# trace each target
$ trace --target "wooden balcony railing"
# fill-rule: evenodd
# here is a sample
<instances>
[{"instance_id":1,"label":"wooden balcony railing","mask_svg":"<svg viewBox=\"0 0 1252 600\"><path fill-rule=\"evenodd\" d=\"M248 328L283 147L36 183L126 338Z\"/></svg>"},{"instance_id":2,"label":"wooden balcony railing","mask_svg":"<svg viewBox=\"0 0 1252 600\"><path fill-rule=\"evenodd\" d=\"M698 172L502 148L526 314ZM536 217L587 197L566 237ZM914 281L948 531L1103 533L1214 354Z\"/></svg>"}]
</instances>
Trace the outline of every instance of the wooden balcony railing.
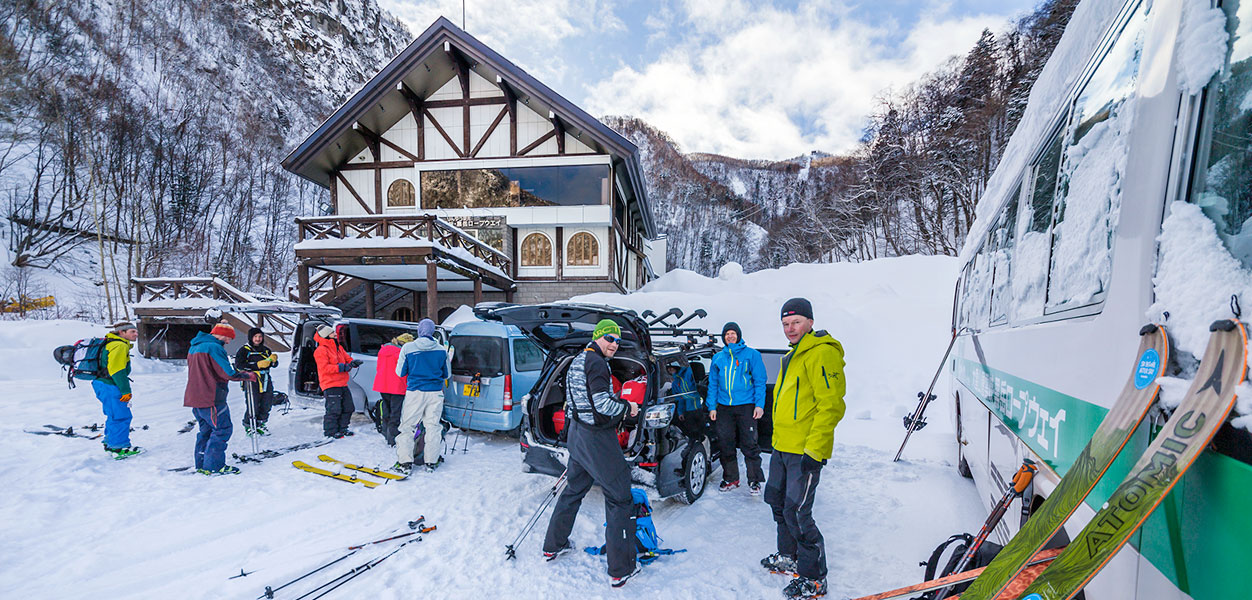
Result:
<instances>
[{"instance_id":1,"label":"wooden balcony railing","mask_svg":"<svg viewBox=\"0 0 1252 600\"><path fill-rule=\"evenodd\" d=\"M391 238L421 240L435 243L445 248L463 248L474 257L506 274L511 273L511 260L508 255L477 239L464 231L433 215L365 215L361 216L336 216L296 218L300 241L310 240Z\"/></svg>"}]
</instances>

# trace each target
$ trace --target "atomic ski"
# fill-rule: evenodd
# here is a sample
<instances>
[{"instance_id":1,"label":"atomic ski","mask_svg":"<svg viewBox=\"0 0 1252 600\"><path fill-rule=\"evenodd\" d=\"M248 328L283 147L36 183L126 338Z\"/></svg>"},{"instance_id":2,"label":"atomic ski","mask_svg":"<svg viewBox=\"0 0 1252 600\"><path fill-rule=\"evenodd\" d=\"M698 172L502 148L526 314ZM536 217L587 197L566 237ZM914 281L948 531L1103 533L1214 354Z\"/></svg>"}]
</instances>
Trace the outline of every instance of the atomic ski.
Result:
<instances>
[{"instance_id":1,"label":"atomic ski","mask_svg":"<svg viewBox=\"0 0 1252 600\"><path fill-rule=\"evenodd\" d=\"M340 465L348 469L391 480L405 480L407 476L395 473L360 466L335 459L327 455L323 454L318 456L321 461Z\"/></svg>"},{"instance_id":2,"label":"atomic ski","mask_svg":"<svg viewBox=\"0 0 1252 600\"><path fill-rule=\"evenodd\" d=\"M1022 593L1022 600L1068 600L1078 593L1122 547L1187 471L1226 420L1236 401L1235 388L1244 381L1246 374L1247 333L1242 323L1225 319L1210 325L1211 336L1197 373L1184 399L1126 477L1097 514L1044 573Z\"/></svg>"},{"instance_id":3,"label":"atomic ski","mask_svg":"<svg viewBox=\"0 0 1252 600\"><path fill-rule=\"evenodd\" d=\"M984 571L985 567L980 567L929 581L885 592L857 598L854 600L894 600L910 597L917 594L935 590L968 582L975 579ZM1029 560L1027 568L1020 573L1016 579L1032 581L1063 551L1063 547L1043 551L1037 554ZM953 597L956 600L960 597Z\"/></svg>"},{"instance_id":4,"label":"atomic ski","mask_svg":"<svg viewBox=\"0 0 1252 600\"><path fill-rule=\"evenodd\" d=\"M323 446L332 442L332 439L323 439L274 450L265 450L252 454L241 455L233 452L231 457L241 463L254 462L261 462L266 459L278 457L293 452Z\"/></svg>"},{"instance_id":5,"label":"atomic ski","mask_svg":"<svg viewBox=\"0 0 1252 600\"><path fill-rule=\"evenodd\" d=\"M339 474L323 469L311 466L301 461L295 461L291 464L300 470L351 483L359 483L371 489L377 487L381 483L373 481L358 478L354 475Z\"/></svg>"},{"instance_id":6,"label":"atomic ski","mask_svg":"<svg viewBox=\"0 0 1252 600\"><path fill-rule=\"evenodd\" d=\"M997 597L1025 566L1061 528L1111 465L1154 403L1159 391L1157 380L1164 372L1171 359L1169 338L1163 327L1149 323L1140 329L1140 344L1133 369L1118 399L1096 430L1092 438L1047 500L998 554L981 575L960 597L964 600L991 600Z\"/></svg>"}]
</instances>

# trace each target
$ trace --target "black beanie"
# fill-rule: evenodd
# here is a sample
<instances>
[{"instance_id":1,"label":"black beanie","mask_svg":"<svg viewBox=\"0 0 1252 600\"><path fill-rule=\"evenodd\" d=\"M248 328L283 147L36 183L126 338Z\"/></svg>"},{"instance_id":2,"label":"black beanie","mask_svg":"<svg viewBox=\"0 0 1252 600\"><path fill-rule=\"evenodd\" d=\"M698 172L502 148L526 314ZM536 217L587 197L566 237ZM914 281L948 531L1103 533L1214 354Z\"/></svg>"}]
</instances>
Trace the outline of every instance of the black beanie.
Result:
<instances>
[{"instance_id":1,"label":"black beanie","mask_svg":"<svg viewBox=\"0 0 1252 600\"><path fill-rule=\"evenodd\" d=\"M794 315L800 315L813 320L813 312L811 303L807 299L801 298L792 298L784 303L781 312L781 318Z\"/></svg>"},{"instance_id":2,"label":"black beanie","mask_svg":"<svg viewBox=\"0 0 1252 600\"><path fill-rule=\"evenodd\" d=\"M257 334L263 334L263 330L258 327L253 327L248 330L248 338L247 336L248 343L251 343L252 338Z\"/></svg>"},{"instance_id":3,"label":"black beanie","mask_svg":"<svg viewBox=\"0 0 1252 600\"><path fill-rule=\"evenodd\" d=\"M727 331L733 331L737 334L739 342L743 342L743 335L741 330L737 323L733 322L727 322L723 327L722 332L723 340Z\"/></svg>"}]
</instances>

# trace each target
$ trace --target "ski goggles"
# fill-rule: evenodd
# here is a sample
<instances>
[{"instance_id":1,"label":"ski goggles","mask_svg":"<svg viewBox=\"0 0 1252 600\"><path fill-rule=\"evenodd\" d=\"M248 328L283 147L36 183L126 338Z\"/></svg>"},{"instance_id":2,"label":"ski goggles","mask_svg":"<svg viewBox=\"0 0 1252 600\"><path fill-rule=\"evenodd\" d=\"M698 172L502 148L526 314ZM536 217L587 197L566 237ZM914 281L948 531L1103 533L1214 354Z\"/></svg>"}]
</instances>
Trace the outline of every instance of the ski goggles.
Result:
<instances>
[{"instance_id":1,"label":"ski goggles","mask_svg":"<svg viewBox=\"0 0 1252 600\"><path fill-rule=\"evenodd\" d=\"M620 337L610 334L605 334L602 338L611 343L616 344L620 344L622 340Z\"/></svg>"}]
</instances>

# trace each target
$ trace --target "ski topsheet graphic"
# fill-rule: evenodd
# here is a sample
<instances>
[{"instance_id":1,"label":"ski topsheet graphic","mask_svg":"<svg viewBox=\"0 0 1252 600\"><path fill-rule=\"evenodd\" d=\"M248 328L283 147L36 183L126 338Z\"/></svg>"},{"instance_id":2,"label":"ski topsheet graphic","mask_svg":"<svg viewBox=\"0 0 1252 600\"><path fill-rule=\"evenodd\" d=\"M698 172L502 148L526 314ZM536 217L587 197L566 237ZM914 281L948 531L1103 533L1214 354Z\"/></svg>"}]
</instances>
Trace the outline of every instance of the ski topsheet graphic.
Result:
<instances>
[{"instance_id":1,"label":"ski topsheet graphic","mask_svg":"<svg viewBox=\"0 0 1252 600\"><path fill-rule=\"evenodd\" d=\"M1197 374L1184 399L1103 507L1051 566L1023 592L1022 600L1069 600L1083 588L1127 541L1185 473L1225 421L1235 403L1235 388L1243 382L1246 374L1247 333L1242 323L1227 320L1214 323L1210 328L1212 334Z\"/></svg>"},{"instance_id":2,"label":"ski topsheet graphic","mask_svg":"<svg viewBox=\"0 0 1252 600\"><path fill-rule=\"evenodd\" d=\"M1162 326L1150 324L1140 328L1140 344L1130 376L1116 402L1096 430L1091 439L1051 495L986 568L982 575L960 596L962 600L991 600L997 597L1026 565L1053 537L1087 496L1110 466L1154 403L1159 391L1158 379L1170 363L1170 347L1168 335Z\"/></svg>"},{"instance_id":3,"label":"ski topsheet graphic","mask_svg":"<svg viewBox=\"0 0 1252 600\"><path fill-rule=\"evenodd\" d=\"M897 600L914 597L916 594L933 591L967 582L973 580L984 572L985 567L979 567L917 584L867 596L860 597L853 600ZM1018 576L1017 580L1027 579L1031 581L1036 577L1062 552L1063 548L1043 550L1028 561L1026 569ZM959 596L953 596L951 600L959 600Z\"/></svg>"}]
</instances>

